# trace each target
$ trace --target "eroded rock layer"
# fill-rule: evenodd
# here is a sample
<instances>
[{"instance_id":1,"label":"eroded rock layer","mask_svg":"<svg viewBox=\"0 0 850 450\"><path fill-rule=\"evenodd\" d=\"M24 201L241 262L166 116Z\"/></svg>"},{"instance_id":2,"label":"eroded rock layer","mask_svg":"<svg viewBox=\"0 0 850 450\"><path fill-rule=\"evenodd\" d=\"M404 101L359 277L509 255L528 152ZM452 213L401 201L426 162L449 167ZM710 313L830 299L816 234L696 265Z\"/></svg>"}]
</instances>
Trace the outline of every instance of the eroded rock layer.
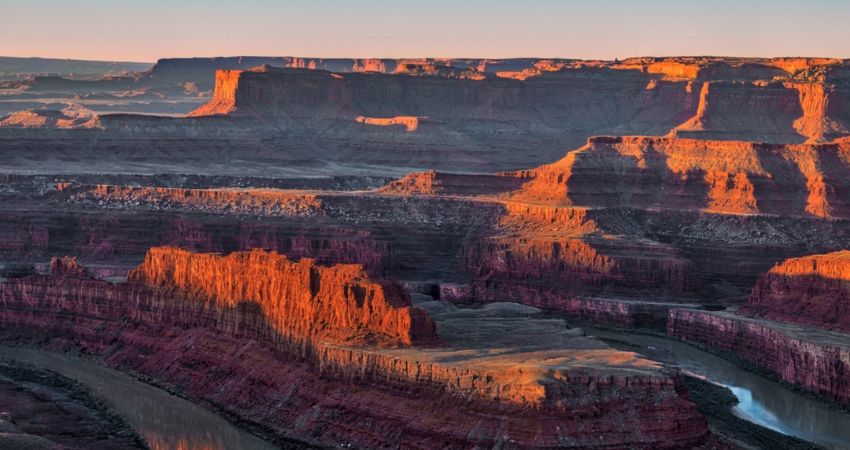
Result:
<instances>
[{"instance_id":1,"label":"eroded rock layer","mask_svg":"<svg viewBox=\"0 0 850 450\"><path fill-rule=\"evenodd\" d=\"M206 299L213 309L235 308L242 303L256 304L278 333L292 339L309 341L314 336L352 343L365 342L388 345L396 344L407 345L435 340L434 325L426 313L411 306L406 294L396 285L371 282L361 265L320 266L305 258L296 263L282 255L260 251L234 253L224 257L210 254L197 254L173 248L156 248L149 251L143 264L127 274L130 281L177 290L176 295Z\"/></svg>"},{"instance_id":2,"label":"eroded rock layer","mask_svg":"<svg viewBox=\"0 0 850 450\"><path fill-rule=\"evenodd\" d=\"M750 318L727 312L712 312L671 308L667 328L668 335L725 352L729 355L765 370L785 382L845 405L850 404L850 346L847 334L821 331L768 320Z\"/></svg>"},{"instance_id":3,"label":"eroded rock layer","mask_svg":"<svg viewBox=\"0 0 850 450\"><path fill-rule=\"evenodd\" d=\"M228 270L238 270L241 257L251 259L251 253L228 257L200 256L204 270L189 263L175 270L172 250L158 250L129 278L137 281L120 285L78 276L41 275L0 283L0 321L4 340L38 344L53 349L79 349L114 366L129 369L173 385L195 399L206 401L245 422L268 430L281 439L298 439L320 444L347 442L370 448L391 448L401 445L412 448L492 446L504 441L523 449L559 446L589 448L680 448L703 442L707 424L681 396L678 380L653 363L577 336L569 349L547 350L540 348L501 355L471 347L422 349L349 346L332 335L315 334L313 357L301 358L282 345L275 322L258 303L213 301L184 287L164 289L159 285L164 279L190 281L210 298L230 298L239 282L228 277ZM217 272L221 277L210 283L194 278L199 272ZM320 283L337 283L341 280L323 276ZM244 285L239 295L252 296L252 291ZM268 276L261 270L254 276Z\"/></svg>"},{"instance_id":4,"label":"eroded rock layer","mask_svg":"<svg viewBox=\"0 0 850 450\"><path fill-rule=\"evenodd\" d=\"M843 144L801 145L772 145L747 142L707 141L692 139L633 137L597 137L589 140L587 145L570 153L561 161L519 174L531 180L512 197L518 200L591 207L620 207L692 210L728 214L771 214L785 216L813 216L827 218L850 217L848 174L850 170L850 147Z\"/></svg>"},{"instance_id":5,"label":"eroded rock layer","mask_svg":"<svg viewBox=\"0 0 850 450\"><path fill-rule=\"evenodd\" d=\"M846 251L789 259L776 266L760 277L751 294L748 301L740 310L744 313L780 321L811 325L850 333L850 251Z\"/></svg>"}]
</instances>

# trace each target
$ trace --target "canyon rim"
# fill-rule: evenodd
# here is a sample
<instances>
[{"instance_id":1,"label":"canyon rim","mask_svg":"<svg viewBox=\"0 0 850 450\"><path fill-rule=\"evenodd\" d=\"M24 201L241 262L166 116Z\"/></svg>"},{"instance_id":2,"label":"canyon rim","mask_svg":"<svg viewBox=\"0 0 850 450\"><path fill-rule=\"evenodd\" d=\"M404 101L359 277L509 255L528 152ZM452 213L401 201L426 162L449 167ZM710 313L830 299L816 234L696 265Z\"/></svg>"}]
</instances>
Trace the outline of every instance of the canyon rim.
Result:
<instances>
[{"instance_id":1,"label":"canyon rim","mask_svg":"<svg viewBox=\"0 0 850 450\"><path fill-rule=\"evenodd\" d=\"M671 22L664 40L633 23L660 14L652 4L628 21L622 0L583 7L611 14L596 27L632 57L614 56L604 40L553 47L536 27L567 43L573 32L552 24L584 9L546 0L533 7L491 5L473 13L463 1L434 17L436 7L317 1L325 7L247 2L243 8L195 11L182 2L103 8L86 0L76 9L59 5L40 15L28 6L8 7L21 21L0 20L6 30L44 30L49 40L0 33L0 111L0 449L554 449L850 449L850 58L850 50L802 37L792 30L768 40L772 47L755 47L767 33L761 21L726 21L731 38L699 35L724 16L688 5L667 14L693 18L693 31ZM810 11L778 4L770 17L803 14L822 17L821 33L850 42L832 17L849 8L817 0ZM65 59L90 52L111 50L111 58ZM641 57L634 39L663 55ZM290 29L266 26L286 12ZM58 32L83 10L80 28ZM260 24L280 45L257 38ZM743 1L740 14L764 15ZM127 40L142 25L146 42ZM178 30L183 40L162 44ZM499 49L522 49L515 58Z\"/></svg>"}]
</instances>

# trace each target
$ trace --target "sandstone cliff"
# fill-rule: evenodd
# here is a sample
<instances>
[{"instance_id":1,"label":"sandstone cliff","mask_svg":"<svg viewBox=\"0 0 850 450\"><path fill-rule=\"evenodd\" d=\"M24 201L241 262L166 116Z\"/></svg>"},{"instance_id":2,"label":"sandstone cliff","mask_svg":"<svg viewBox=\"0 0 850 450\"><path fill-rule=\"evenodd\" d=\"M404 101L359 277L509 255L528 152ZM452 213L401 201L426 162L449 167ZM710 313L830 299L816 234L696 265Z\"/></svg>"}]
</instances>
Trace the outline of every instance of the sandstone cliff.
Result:
<instances>
[{"instance_id":1,"label":"sandstone cliff","mask_svg":"<svg viewBox=\"0 0 850 450\"><path fill-rule=\"evenodd\" d=\"M522 448L548 448L556 445L579 448L679 448L699 444L707 435L706 423L685 399L678 379L653 363L583 338L572 338L568 348L520 350L503 354L475 347L378 349L359 340L355 347L339 341L339 333L349 334L353 309L366 313L368 306L382 307L369 293L359 305L356 291L353 305L332 304L339 314L325 319L339 327L335 332L325 329L313 335L316 351L303 360L278 340L280 320L295 322L317 318L305 303L293 301L306 311L290 311L291 318L271 316L263 304L226 299L265 298L261 291L302 290L318 289L317 298L329 301L324 292L346 293L351 267L331 267L317 279L298 271L315 265L289 262L270 254L256 252L220 257L159 249L129 277L137 281L120 285L79 277L37 276L0 283L0 334L7 340L65 350L81 350L106 362L175 386L196 400L207 402L247 423L264 427L281 439L298 439L322 446L344 441L371 448L393 448L403 444L410 448L493 446L505 441ZM269 280L268 259L287 268L288 287L249 280L246 276ZM369 290L368 280L356 284ZM501 419L491 422L494 411Z\"/></svg>"},{"instance_id":2,"label":"sandstone cliff","mask_svg":"<svg viewBox=\"0 0 850 450\"><path fill-rule=\"evenodd\" d=\"M407 345L434 340L434 324L425 312L411 306L410 301L400 287L390 284L381 284L370 281L362 267L356 265L320 266L307 259L294 263L281 255L259 251L236 253L223 257L210 254L197 254L173 248L150 249L143 264L128 274L128 280L176 290L177 295L207 300L212 308L234 308L243 303L256 304L268 321L279 333L294 340L309 343L313 336L344 342L366 342L384 345Z\"/></svg>"},{"instance_id":3,"label":"sandstone cliff","mask_svg":"<svg viewBox=\"0 0 850 450\"><path fill-rule=\"evenodd\" d=\"M671 309L667 325L668 335L724 352L768 371L781 380L844 405L850 404L850 351L845 334L808 329L767 320L754 319L730 313L679 309Z\"/></svg>"},{"instance_id":4,"label":"sandstone cliff","mask_svg":"<svg viewBox=\"0 0 850 450\"><path fill-rule=\"evenodd\" d=\"M748 301L741 309L744 313L780 321L804 324L850 332L850 251L845 250L839 252L788 259L761 276L756 284Z\"/></svg>"},{"instance_id":5,"label":"sandstone cliff","mask_svg":"<svg viewBox=\"0 0 850 450\"><path fill-rule=\"evenodd\" d=\"M850 217L850 206L846 199L850 189L846 175L850 170L850 147L842 144L796 145L775 145L746 142L708 141L689 139L639 137L597 137L589 140L587 145L570 153L558 162L518 174L529 179L528 183L511 197L517 200L592 207L620 207L694 210L728 214L772 214L786 216L812 216L826 218Z\"/></svg>"},{"instance_id":6,"label":"sandstone cliff","mask_svg":"<svg viewBox=\"0 0 850 450\"><path fill-rule=\"evenodd\" d=\"M212 100L186 117L157 117L106 113L83 129L57 129L36 133L21 127L0 129L0 154L15 170L28 170L46 160L57 161L74 170L91 171L117 163L132 171L198 171L228 173L264 172L268 167L325 173L330 162L338 172L361 173L366 170L397 174L411 168L482 172L513 170L549 162L595 135L663 135L732 141L745 140L782 144L827 142L847 136L850 128L846 105L850 96L848 62L815 59L643 58L617 62L520 59L500 61L435 59L326 62L308 58L260 59L250 60L264 65L250 70L246 60L222 62ZM167 66L198 65L199 70L210 70L219 63L214 61L163 62L145 79L168 75ZM37 159L28 149L39 147Z\"/></svg>"}]
</instances>

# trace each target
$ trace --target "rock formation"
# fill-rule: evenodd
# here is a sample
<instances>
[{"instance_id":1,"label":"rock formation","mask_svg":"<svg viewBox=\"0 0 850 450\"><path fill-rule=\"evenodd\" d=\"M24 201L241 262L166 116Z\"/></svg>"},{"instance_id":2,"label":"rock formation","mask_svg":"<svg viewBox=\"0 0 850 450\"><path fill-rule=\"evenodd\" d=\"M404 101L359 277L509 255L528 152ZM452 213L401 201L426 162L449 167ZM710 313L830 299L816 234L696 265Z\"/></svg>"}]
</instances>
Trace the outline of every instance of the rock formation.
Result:
<instances>
[{"instance_id":1,"label":"rock formation","mask_svg":"<svg viewBox=\"0 0 850 450\"><path fill-rule=\"evenodd\" d=\"M382 284L371 282L362 267L355 265L320 266L307 259L294 263L282 255L260 251L234 253L224 257L210 254L197 254L173 248L156 248L149 251L143 264L128 274L128 280L176 290L177 295L209 302L212 309L234 308L244 303L257 305L268 322L282 335L292 340L309 342L312 336L350 343L365 342L384 345L410 345L414 343L431 341L435 338L433 322L424 312L413 307L400 287L390 284Z\"/></svg>"},{"instance_id":2,"label":"rock formation","mask_svg":"<svg viewBox=\"0 0 850 450\"><path fill-rule=\"evenodd\" d=\"M744 313L780 321L811 325L818 327L850 332L850 276L850 251L844 250L838 252L821 255L815 255L789 259L777 265L759 278L748 301L740 310Z\"/></svg>"},{"instance_id":3,"label":"rock formation","mask_svg":"<svg viewBox=\"0 0 850 450\"><path fill-rule=\"evenodd\" d=\"M586 146L572 152L558 162L518 174L529 179L528 183L511 197L517 200L543 202L564 206L653 208L701 211L728 214L770 214L786 216L812 216L826 218L850 218L850 209L845 192L850 192L845 176L850 170L850 148L843 144L795 145L777 145L743 142L641 137L597 137L589 140Z\"/></svg>"},{"instance_id":4,"label":"rock formation","mask_svg":"<svg viewBox=\"0 0 850 450\"><path fill-rule=\"evenodd\" d=\"M81 265L80 265L75 257L70 257L66 256L64 257L52 257L50 265L50 273L57 276L78 277L86 278L90 276L87 270Z\"/></svg>"},{"instance_id":5,"label":"rock formation","mask_svg":"<svg viewBox=\"0 0 850 450\"><path fill-rule=\"evenodd\" d=\"M379 191L384 194L399 195L441 195L464 196L482 196L489 195L493 196L517 189L521 184L523 180L511 177L491 175L455 174L432 171L418 172L409 174L382 187Z\"/></svg>"},{"instance_id":6,"label":"rock formation","mask_svg":"<svg viewBox=\"0 0 850 450\"><path fill-rule=\"evenodd\" d=\"M848 62L822 59L640 58L617 62L557 60L322 60L307 58L246 58L219 60L163 61L138 81L114 80L107 90L116 111L132 100L137 107L173 95L183 104L197 105L200 94L214 87L213 98L184 118L99 113L97 120L74 129L32 130L16 126L0 129L0 156L19 171L48 159L58 161L75 170L90 171L116 163L134 172L175 170L226 173L263 173L270 166L303 174L325 172L325 162L335 163L339 173L395 173L412 168L484 172L519 169L550 162L596 135L662 135L732 141L760 141L777 144L826 143L850 134L846 104L850 95ZM362 126L367 123L374 125L400 124L416 133L398 133L398 126ZM168 84L168 93L156 91L159 81ZM41 148L37 160L28 151L33 145ZM109 94L109 89L121 89L129 94ZM72 89L107 89L93 86Z\"/></svg>"},{"instance_id":7,"label":"rock formation","mask_svg":"<svg viewBox=\"0 0 850 450\"><path fill-rule=\"evenodd\" d=\"M850 404L850 346L846 334L815 330L766 320L754 319L727 312L711 312L688 309L671 309L666 331L671 336L719 351L735 359L744 361L766 371L781 380L805 390L845 405Z\"/></svg>"},{"instance_id":8,"label":"rock formation","mask_svg":"<svg viewBox=\"0 0 850 450\"><path fill-rule=\"evenodd\" d=\"M403 126L407 132L417 131L420 123L428 118L426 117L402 116L398 116L386 118L380 118L359 116L355 118L355 122L367 125L382 126Z\"/></svg>"},{"instance_id":9,"label":"rock formation","mask_svg":"<svg viewBox=\"0 0 850 450\"><path fill-rule=\"evenodd\" d=\"M559 446L583 448L678 448L696 445L707 439L707 424L684 398L678 378L653 363L582 337L568 337L556 347L543 342L501 355L480 347L475 338L467 346L455 335L446 335L448 347L418 348L379 348L361 337L381 335L398 345L407 336L433 338L433 324L423 310L407 323L410 332L396 333L398 322L389 318L417 310L401 304L391 291L365 279L362 271L351 266L319 268L309 261L293 263L278 255L254 251L226 256L200 255L169 249L153 249L144 263L129 275L130 283L119 284L63 275L41 275L0 283L0 333L6 340L68 350L75 348L113 365L174 385L191 398L214 405L244 423L264 427L280 439L295 439L318 445L343 441L370 448L392 448L402 444L411 448L491 446L504 442L527 448ZM274 337L281 332L305 332L316 351L300 356ZM288 304L297 309L281 315ZM494 411L501 419L491 422ZM348 339L354 331L359 339Z\"/></svg>"}]
</instances>

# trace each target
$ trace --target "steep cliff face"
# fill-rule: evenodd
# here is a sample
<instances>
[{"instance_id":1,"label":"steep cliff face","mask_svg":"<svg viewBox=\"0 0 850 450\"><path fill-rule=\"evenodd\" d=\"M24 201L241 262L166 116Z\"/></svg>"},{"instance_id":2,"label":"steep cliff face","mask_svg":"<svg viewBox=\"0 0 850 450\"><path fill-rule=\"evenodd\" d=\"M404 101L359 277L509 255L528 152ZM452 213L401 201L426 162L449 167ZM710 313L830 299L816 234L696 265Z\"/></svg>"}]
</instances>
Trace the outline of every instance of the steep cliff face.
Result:
<instances>
[{"instance_id":1,"label":"steep cliff face","mask_svg":"<svg viewBox=\"0 0 850 450\"><path fill-rule=\"evenodd\" d=\"M759 278L747 303L742 307L741 311L751 315L787 322L804 324L846 332L850 332L850 250L821 255L816 255L789 259L774 267Z\"/></svg>"},{"instance_id":2,"label":"steep cliff face","mask_svg":"<svg viewBox=\"0 0 850 450\"><path fill-rule=\"evenodd\" d=\"M713 81L702 83L698 109L695 116L673 130L676 135L684 137L698 137L704 139L747 140L771 142L798 143L805 140L805 136L799 135L794 121L803 117L804 113L798 92L778 82L727 82Z\"/></svg>"},{"instance_id":3,"label":"steep cliff face","mask_svg":"<svg viewBox=\"0 0 850 450\"><path fill-rule=\"evenodd\" d=\"M667 326L667 334L681 339L732 353L737 357L769 371L782 380L799 387L843 404L850 404L850 350L846 334L812 330L771 321L749 318L730 313L677 309L671 309Z\"/></svg>"},{"instance_id":4,"label":"steep cliff face","mask_svg":"<svg viewBox=\"0 0 850 450\"><path fill-rule=\"evenodd\" d=\"M231 278L253 254L238 255L234 261L216 261L212 255L202 269L188 264L178 270L174 252L159 250L166 253L143 264L129 278L153 283L195 280L191 294L181 287L164 289L139 283L117 284L77 277L37 276L0 283L0 334L8 341L41 345L56 350L81 350L113 366L135 371L179 388L190 397L222 409L242 421L269 429L282 439L295 438L323 446L343 442L370 448L465 448L506 443L523 448L573 447L578 448L685 448L701 443L707 436L706 422L685 399L677 378L651 362L583 338L569 338L568 347L521 349L501 354L452 342L450 348L377 348L371 345L351 346L336 340L336 333L314 335L315 352L302 359L279 339L278 324L261 304L210 300L209 292L220 298L250 298L258 284ZM346 311L343 307L333 322L346 333ZM213 268L216 278L206 282L199 273ZM347 282L322 275L320 284ZM308 320L316 316L298 311L293 319ZM311 289L310 279L295 279L296 284Z\"/></svg>"},{"instance_id":5,"label":"steep cliff face","mask_svg":"<svg viewBox=\"0 0 850 450\"><path fill-rule=\"evenodd\" d=\"M811 60L782 60L711 58L644 58L620 62L525 59L500 61L438 59L323 62L308 58L253 60L264 65L252 70L241 61L227 61L218 75L212 100L186 117L157 117L121 114L103 114L87 129L51 129L48 134L21 128L0 128L0 157L22 172L49 159L80 171L104 171L115 163L135 172L168 171L234 173L267 173L268 167L325 173L330 162L337 173L379 172L396 174L413 168L477 172L514 170L552 161L595 135L663 135L776 143L827 142L850 134L848 63ZM172 63L164 63L145 78L156 79ZM219 63L207 61L198 67L214 66ZM39 148L38 159L32 155L31 148Z\"/></svg>"},{"instance_id":6,"label":"steep cliff face","mask_svg":"<svg viewBox=\"0 0 850 450\"><path fill-rule=\"evenodd\" d=\"M720 81L704 82L701 87L699 105L696 115L673 130L674 135L685 137L695 137L703 139L748 140L780 143L827 142L837 137L846 136L850 130L845 106L850 99L850 88L842 84L838 85L820 81L799 80L794 82L770 81L742 82Z\"/></svg>"},{"instance_id":7,"label":"steep cliff face","mask_svg":"<svg viewBox=\"0 0 850 450\"><path fill-rule=\"evenodd\" d=\"M128 280L175 290L181 296L206 299L213 308L234 308L243 303L257 305L267 319L279 333L299 341L308 341L314 336L352 343L365 342L387 345L407 345L435 340L434 324L425 312L411 306L409 299L399 286L388 284L381 284L370 281L361 265L320 266L307 259L295 263L280 254L258 251L234 253L224 257L210 254L197 254L173 248L156 248L149 251L143 264L128 274Z\"/></svg>"},{"instance_id":8,"label":"steep cliff face","mask_svg":"<svg viewBox=\"0 0 850 450\"><path fill-rule=\"evenodd\" d=\"M621 212L606 213L579 207L540 205L505 200L502 204L503 212L482 236L465 247L462 265L473 277L471 296L479 299L492 300L507 299L540 307L576 310L569 302L581 295L620 295L637 290L652 292L658 297L681 294L693 288L693 265L675 247L638 236L606 234L605 228L628 230L636 227L629 215Z\"/></svg>"},{"instance_id":9,"label":"steep cliff face","mask_svg":"<svg viewBox=\"0 0 850 450\"><path fill-rule=\"evenodd\" d=\"M850 171L850 147L843 144L797 145L772 145L747 142L709 141L689 139L635 137L600 137L590 139L587 145L570 153L561 161L519 174L530 181L512 196L515 200L545 202L563 205L694 210L728 214L772 214L786 216L811 216L827 218L850 217L850 208L846 193L850 191L846 176Z\"/></svg>"}]
</instances>

